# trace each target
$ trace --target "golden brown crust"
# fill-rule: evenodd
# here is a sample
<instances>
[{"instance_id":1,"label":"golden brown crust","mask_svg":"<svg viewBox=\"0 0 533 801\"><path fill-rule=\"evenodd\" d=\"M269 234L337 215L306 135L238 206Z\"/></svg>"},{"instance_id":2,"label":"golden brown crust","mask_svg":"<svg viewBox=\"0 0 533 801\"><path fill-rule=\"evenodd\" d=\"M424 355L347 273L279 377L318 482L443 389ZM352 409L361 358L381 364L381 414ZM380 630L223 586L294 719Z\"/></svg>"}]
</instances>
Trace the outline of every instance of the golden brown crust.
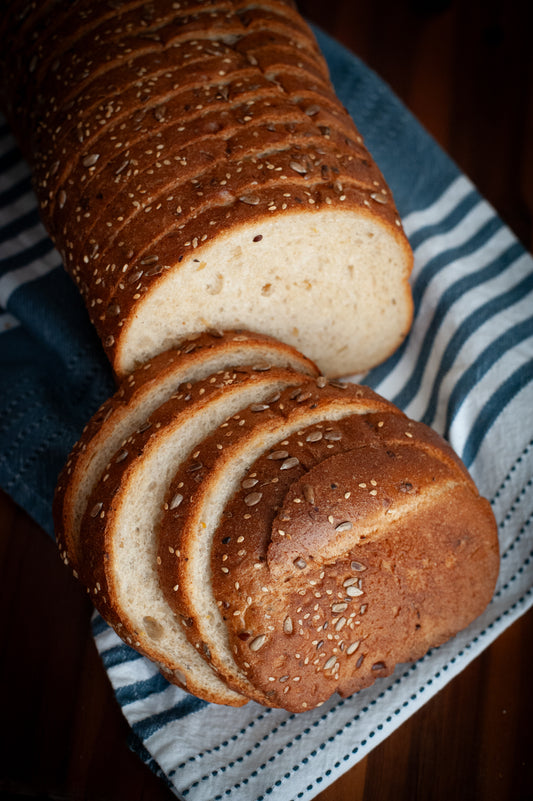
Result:
<instances>
[{"instance_id":1,"label":"golden brown crust","mask_svg":"<svg viewBox=\"0 0 533 801\"><path fill-rule=\"evenodd\" d=\"M53 505L53 515L57 542L63 562L70 565L76 575L80 574L79 534L78 523L79 510L86 502L83 485L89 471L94 472L93 461L97 460L102 449L109 450L109 441L115 439L117 427L138 418L140 410L145 409L145 416L152 410L153 398L158 398L160 403L174 391L180 381L186 380L204 364L208 365L214 358L230 367L247 351L250 366L261 369L268 364L294 368L314 376L318 372L313 363L292 348L265 335L239 331L227 332L214 332L197 333L183 341L180 346L160 354L129 375L119 386L116 393L104 403L87 424L80 438L73 448L58 479ZM115 450L119 450L121 443L117 443Z\"/></svg>"},{"instance_id":2,"label":"golden brown crust","mask_svg":"<svg viewBox=\"0 0 533 801\"><path fill-rule=\"evenodd\" d=\"M250 682L269 696L271 703L297 712L320 704L335 691L347 696L392 671L397 663L413 660L450 637L478 616L491 598L498 570L497 533L490 507L442 444L442 460L430 433L430 447L425 447L424 427L399 418L407 436L386 438L390 415L371 415L369 421L351 419L308 431L307 435L322 431L322 449L327 428L338 438L329 442L335 455L310 466L312 445L302 448L295 437L285 447L288 461L296 451L303 462L290 470L297 476L287 492L287 479L271 485L253 511L245 506L246 489L242 489L226 508L212 554L215 595L224 606L226 624L237 664L247 672ZM264 457L249 470L262 487L269 479ZM228 573L220 572L221 564L232 566ZM359 446L352 447L359 434Z\"/></svg>"},{"instance_id":3,"label":"golden brown crust","mask_svg":"<svg viewBox=\"0 0 533 801\"><path fill-rule=\"evenodd\" d=\"M167 452L170 438L179 443L185 427L191 432L192 442L199 436L192 431L192 424L202 426L204 412L210 415L215 407L219 416L234 397L238 400L253 387L257 393L274 386L295 384L302 380L302 375L293 371L273 368L269 370L240 367L235 370L223 369L200 381L182 384L176 393L158 408L135 433L129 437L107 467L91 493L82 523L81 558L83 577L96 607L107 621L125 641L177 677L177 683L203 699L222 703L243 702L214 677L215 693L206 683L198 665L199 658L192 647L187 646L185 657L177 661L162 646L163 630L156 617L164 614L167 626L174 616L161 609L162 598L153 600L158 591L152 579L156 571L151 532L157 521L151 519L146 530L137 522L139 544L124 521L141 493L153 495L163 480L161 473L146 475L146 463L149 458L156 464L161 447ZM139 572L146 582L131 596L130 579L124 572L124 555L132 572L131 560L142 562ZM175 631L173 635L186 641L181 631ZM153 613L150 604L158 611Z\"/></svg>"},{"instance_id":4,"label":"golden brown crust","mask_svg":"<svg viewBox=\"0 0 533 801\"><path fill-rule=\"evenodd\" d=\"M73 3L32 3L24 20L13 19L13 53L8 47L3 61L4 83L12 92L6 111L31 163L43 220L83 298L114 369L120 376L171 343L166 329L147 338L161 338L148 354L145 344L138 344L139 359L126 354L133 326L144 304L168 274L194 262L205 246L232 231L306 209L317 216L343 210L384 224L398 245L398 262L405 265L405 291L398 300L405 312L388 350L400 343L409 324L410 295L407 280L412 258L387 187L345 109L334 94L327 68L312 32L290 3L279 0L202 2L182 2L178 8L169 0L147 5L139 2L114 3L81 1ZM237 299L233 316L227 318L226 327L242 326ZM263 317L257 327L278 334ZM24 41L24 60L15 50ZM255 197L245 210L242 197ZM182 320L165 323L180 328ZM305 221L314 228L311 215Z\"/></svg>"},{"instance_id":5,"label":"golden brown crust","mask_svg":"<svg viewBox=\"0 0 533 801\"><path fill-rule=\"evenodd\" d=\"M220 614L226 618L225 600L217 594L217 585L220 576L235 581L239 579L225 555L209 579L209 529L205 536L205 543L199 539L206 529L204 517L212 507L219 485L227 482L226 473L233 474L237 465L237 478L253 458L248 454L273 438L278 441L281 431L305 426L311 419L329 414L334 417L369 409L385 412L393 407L366 387L329 384L321 380L307 382L299 387L279 393L270 400L243 410L227 421L200 445L196 452L179 470L169 488L159 531L160 584L169 604L184 621L189 640L234 690L245 693L260 703L271 703L272 699L246 679L246 670L236 671L221 651L206 624L213 615L206 616L203 596L199 598L197 590L209 581L218 600ZM258 508L271 510L267 489L245 486L243 513L233 522L237 527L253 525ZM198 550L201 554L204 576L198 575ZM237 564L243 557L237 554Z\"/></svg>"}]
</instances>

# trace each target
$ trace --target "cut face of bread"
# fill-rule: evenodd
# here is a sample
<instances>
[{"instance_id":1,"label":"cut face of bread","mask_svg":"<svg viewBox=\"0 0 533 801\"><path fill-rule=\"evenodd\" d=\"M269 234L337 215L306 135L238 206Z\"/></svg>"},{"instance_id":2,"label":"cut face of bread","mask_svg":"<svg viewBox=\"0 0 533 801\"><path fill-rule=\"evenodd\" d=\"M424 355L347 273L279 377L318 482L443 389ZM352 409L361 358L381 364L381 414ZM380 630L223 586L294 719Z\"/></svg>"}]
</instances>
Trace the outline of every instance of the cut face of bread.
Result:
<instances>
[{"instance_id":1,"label":"cut face of bread","mask_svg":"<svg viewBox=\"0 0 533 801\"><path fill-rule=\"evenodd\" d=\"M159 355L129 376L114 396L105 402L86 427L82 437L73 450L58 482L54 502L54 519L58 543L63 560L71 566L76 574L80 573L79 541L81 520L86 508L88 498L107 464L128 437L134 433L148 417L186 382L196 382L221 369L248 365L259 372L271 366L292 368L308 375L318 374L315 366L295 350L266 336L240 331L222 333L203 333L181 342L180 347Z\"/></svg>"},{"instance_id":2,"label":"cut face of bread","mask_svg":"<svg viewBox=\"0 0 533 801\"><path fill-rule=\"evenodd\" d=\"M82 525L82 550L83 572L95 605L122 637L164 668L166 674L201 698L227 704L241 704L244 700L225 686L190 644L184 633L183 623L177 619L166 602L158 581L155 533L169 484L183 460L191 454L194 460L197 444L227 418L252 402L260 402L286 387L301 382L302 374L275 368L262 372L240 367L238 371L222 370L206 379L184 387L157 410L123 446L93 490ZM191 470L195 473L198 466L195 462Z\"/></svg>"},{"instance_id":3,"label":"cut face of bread","mask_svg":"<svg viewBox=\"0 0 533 801\"><path fill-rule=\"evenodd\" d=\"M340 390L330 386L318 388L314 381L294 390L287 390L267 407L245 410L226 422L199 446L194 457L201 464L200 481L196 487L190 479L192 464L189 459L176 474L168 490L165 511L161 521L159 555L161 584L169 602L188 624L186 630L189 638L229 686L263 704L272 704L273 700L265 688L258 688L248 681L245 664L237 668L228 639L225 599L218 591L219 576L231 576L238 593L240 580L237 566L222 558L214 574L211 570L211 554L214 537L228 502L244 481L244 518L252 518L263 498L264 484L249 473L250 466L262 454L279 442L280 446L273 457L283 470L290 471L294 464L284 458L284 438L305 427L324 419L337 420L349 415L391 410L391 406L368 390L350 386ZM233 541L239 542L240 517L233 524ZM236 561L241 562L247 547L237 545ZM261 565L252 565L252 572Z\"/></svg>"},{"instance_id":4,"label":"cut face of bread","mask_svg":"<svg viewBox=\"0 0 533 801\"><path fill-rule=\"evenodd\" d=\"M125 322L120 339L117 369L119 373L127 372L138 362L149 358L160 346L170 347L176 337L210 324L223 328L233 327L236 322L267 333L291 344L308 354L326 375L339 376L361 371L382 360L396 349L410 326L412 307L406 279L410 270L410 257L390 227L367 216L336 210L322 213L295 212L269 219L262 217L218 238L184 259L177 269L167 271L135 307L135 312Z\"/></svg>"}]
</instances>

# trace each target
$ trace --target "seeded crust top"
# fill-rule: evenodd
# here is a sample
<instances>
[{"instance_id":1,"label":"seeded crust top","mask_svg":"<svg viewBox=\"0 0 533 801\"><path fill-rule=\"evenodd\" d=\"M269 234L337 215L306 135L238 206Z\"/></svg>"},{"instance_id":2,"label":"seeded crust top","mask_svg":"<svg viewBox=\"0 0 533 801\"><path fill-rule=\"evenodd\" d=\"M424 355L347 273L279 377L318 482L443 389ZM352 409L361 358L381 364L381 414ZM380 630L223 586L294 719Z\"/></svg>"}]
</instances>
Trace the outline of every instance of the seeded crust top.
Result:
<instances>
[{"instance_id":1,"label":"seeded crust top","mask_svg":"<svg viewBox=\"0 0 533 801\"><path fill-rule=\"evenodd\" d=\"M418 658L430 647L438 645L477 616L491 597L499 566L493 515L444 442L439 446L434 432L395 413L361 415L313 426L285 440L251 466L238 492L226 507L215 536L212 554L213 588L223 614L236 663L272 703L297 712L320 705L336 691L346 696L391 673L396 664ZM458 593L465 591L462 608L457 602Z\"/></svg>"},{"instance_id":2,"label":"seeded crust top","mask_svg":"<svg viewBox=\"0 0 533 801\"><path fill-rule=\"evenodd\" d=\"M167 444L172 439L179 445L186 427L194 441L196 427L202 424L201 414L223 414L225 406L242 397L243 393L267 391L278 383L284 386L299 383L303 376L295 371L274 368L266 371L256 371L249 366L236 369L222 369L207 378L191 384L186 382L130 436L110 462L89 497L82 525L81 557L83 577L95 606L125 641L169 671L178 683L200 697L220 703L232 703L237 697L212 674L208 679L203 673L212 673L189 644L171 612L166 607L157 582L157 571L152 532L160 506L156 504L151 518L145 523L142 509L154 494L164 492L163 464L173 464L175 447L167 456ZM161 467L156 476L146 473L146 462L150 459ZM175 648L180 653L171 655Z\"/></svg>"},{"instance_id":3,"label":"seeded crust top","mask_svg":"<svg viewBox=\"0 0 533 801\"><path fill-rule=\"evenodd\" d=\"M93 460L101 461L98 457L101 451L105 451L110 459L113 455L109 444L116 441L115 431L120 424L128 424L132 429L141 424L154 409L154 402L160 404L177 389L179 383L188 380L192 371L198 370L200 365L216 357L230 369L241 354L247 352L250 366L257 371L267 369L273 362L281 366L290 366L305 373L318 374L317 368L299 352L287 345L262 334L240 331L209 331L192 335L175 348L158 355L126 377L119 385L115 394L105 402L86 425L79 440L74 446L58 479L53 506L54 523L57 542L64 564L70 564L75 574L79 574L81 567L79 551L79 517L86 500L84 486L88 471L94 472ZM113 450L118 451L123 442L118 442ZM127 430L124 439L134 431Z\"/></svg>"},{"instance_id":4,"label":"seeded crust top","mask_svg":"<svg viewBox=\"0 0 533 801\"><path fill-rule=\"evenodd\" d=\"M310 228L321 225L321 214L330 217L337 210L377 222L377 231L387 231L397 251L405 291L394 302L405 309L394 344L405 335L411 308L407 281L413 259L389 190L348 114L335 95L325 62L312 32L290 3L279 0L211 2L98 2L50 3L42 1L17 14L15 1L1 64L5 111L31 165L43 221L81 293L111 363L121 376L154 353L176 343L164 341L132 362L128 349L131 328L144 306L172 272L188 266L203 269L207 247L248 226L250 230L250 263L261 222L302 214ZM253 326L239 318L238 297L223 327ZM268 316L261 319L262 329L292 342L290 326L284 336L268 327ZM229 242L221 272L231 274L232 248ZM178 328L190 318L185 308ZM222 324L206 318L203 327ZM164 335L152 331L147 339ZM311 352L299 340L300 350Z\"/></svg>"},{"instance_id":5,"label":"seeded crust top","mask_svg":"<svg viewBox=\"0 0 533 801\"><path fill-rule=\"evenodd\" d=\"M287 389L234 415L201 443L195 453L181 465L169 487L159 529L159 548L158 555L160 583L169 604L182 619L190 641L232 688L245 693L260 703L270 703L271 699L248 682L245 671L237 670L231 658L224 651L224 635L205 629L213 615L206 614L203 597L198 598L197 588L202 587L202 594L210 595L207 581L215 588L219 571L210 579L210 523L206 530L205 516L213 507L212 492L235 478L250 460L249 453L269 439L278 437L278 431L289 426L301 427L306 419L332 414L343 415L371 408L386 411L394 407L367 388L348 384L329 383L321 377L315 381L308 381L293 389ZM246 512L251 511L260 498L257 489L248 489L244 503ZM199 548L202 553L202 565L198 566L195 555ZM221 571L229 573L232 563L223 563Z\"/></svg>"}]
</instances>

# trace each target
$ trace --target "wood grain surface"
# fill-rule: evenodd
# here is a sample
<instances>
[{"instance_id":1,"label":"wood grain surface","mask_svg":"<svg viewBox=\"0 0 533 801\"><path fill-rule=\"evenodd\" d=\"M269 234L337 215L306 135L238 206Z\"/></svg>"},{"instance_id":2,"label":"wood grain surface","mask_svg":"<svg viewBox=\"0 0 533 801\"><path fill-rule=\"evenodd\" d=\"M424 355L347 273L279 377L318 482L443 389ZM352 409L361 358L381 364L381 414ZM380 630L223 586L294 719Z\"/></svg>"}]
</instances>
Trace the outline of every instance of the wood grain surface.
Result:
<instances>
[{"instance_id":1,"label":"wood grain surface","mask_svg":"<svg viewBox=\"0 0 533 801\"><path fill-rule=\"evenodd\" d=\"M59 560L54 544L10 499L0 493L0 683L1 701L0 799L16 797L101 801L171 800L174 796L128 747L129 729L114 698L89 631L90 601ZM533 79L531 3L428 0L379 0L299 0L300 11L355 52L386 81L475 184L529 250L533 243ZM318 796L316 801L531 801L533 794L533 610L510 627L498 640L371 754Z\"/></svg>"}]
</instances>

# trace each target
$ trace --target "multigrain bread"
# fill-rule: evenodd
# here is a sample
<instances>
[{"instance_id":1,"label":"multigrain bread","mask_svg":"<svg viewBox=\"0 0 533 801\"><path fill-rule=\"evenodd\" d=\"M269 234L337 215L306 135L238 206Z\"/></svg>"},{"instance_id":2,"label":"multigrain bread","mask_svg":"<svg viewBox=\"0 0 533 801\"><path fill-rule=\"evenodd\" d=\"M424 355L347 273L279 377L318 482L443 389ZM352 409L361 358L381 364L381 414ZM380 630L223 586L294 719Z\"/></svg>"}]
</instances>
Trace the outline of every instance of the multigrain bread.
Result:
<instances>
[{"instance_id":1,"label":"multigrain bread","mask_svg":"<svg viewBox=\"0 0 533 801\"><path fill-rule=\"evenodd\" d=\"M465 469L448 445L427 427L413 422L369 390L352 385L318 387L314 381L294 390L288 390L266 408L240 413L203 441L196 453L200 480L196 486L190 474L191 459L183 463L169 488L159 535L160 583L171 607L182 617L188 638L231 688L259 702L297 712L320 705L336 691L346 696L391 672L397 664L417 658L475 618L490 598L498 568L498 548L490 505L480 497Z\"/></svg>"},{"instance_id":2,"label":"multigrain bread","mask_svg":"<svg viewBox=\"0 0 533 801\"><path fill-rule=\"evenodd\" d=\"M142 426L125 441L118 455L108 464L89 497L82 522L81 555L81 575L88 587L96 607L126 641L163 667L180 684L204 699L221 703L243 703L216 676L188 642L183 626L166 603L158 581L156 532L168 484L184 459L196 453L197 445L228 417L255 402L263 402L284 388L302 382L303 375L292 370L274 368L258 371L242 366L235 369L222 369L195 383L186 383L150 415ZM199 465L188 468L194 473Z\"/></svg>"},{"instance_id":3,"label":"multigrain bread","mask_svg":"<svg viewBox=\"0 0 533 801\"><path fill-rule=\"evenodd\" d=\"M318 371L314 364L293 348L264 335L241 331L225 332L211 331L192 336L180 343L178 348L162 353L129 375L120 386L115 394L104 403L87 424L80 438L74 447L58 479L53 506L53 515L57 541L63 561L70 565L76 575L80 572L80 547L81 521L87 505L87 500L108 462L122 450L123 444L147 419L160 406L185 382L195 382L221 369L235 369L246 365L258 372L266 370L273 366L291 368L304 374L317 375Z\"/></svg>"},{"instance_id":4,"label":"multigrain bread","mask_svg":"<svg viewBox=\"0 0 533 801\"><path fill-rule=\"evenodd\" d=\"M238 668L245 672L251 684L267 695L270 704L298 712L320 705L335 692L346 697L392 672L397 664L413 661L473 621L491 596L498 568L498 551L493 518L488 502L480 498L470 479L457 467L444 443L438 444L425 428L392 413L370 414L316 425L283 445L288 459L305 463L291 481L272 482L275 450L260 458L248 471L265 489L263 498L250 511L242 486L226 507L213 544L211 569L214 597L223 610L228 642ZM310 436L312 446L306 460L304 446Z\"/></svg>"},{"instance_id":5,"label":"multigrain bread","mask_svg":"<svg viewBox=\"0 0 533 801\"><path fill-rule=\"evenodd\" d=\"M328 385L319 388L313 381L280 393L267 404L256 404L227 420L209 437L205 438L193 456L183 463L169 487L159 532L160 583L170 605L186 624L187 637L232 688L262 703L269 703L268 696L248 681L245 669L237 670L228 641L224 619L238 609L226 613L225 600L214 597L218 573L229 574L239 590L239 580L225 554L215 573L210 569L214 537L231 498L244 481L244 510L233 520L234 530L230 538L237 544L237 565L241 562L247 551L245 529L257 516L257 506L274 514L275 505L263 500L265 482L250 475L249 470L259 455L275 446L277 482L284 478L290 482L294 465L285 457L282 442L286 436L312 422L317 422L329 415L332 420L367 410L386 411L390 406L369 390L352 386L343 391ZM192 469L193 459L199 464L198 483Z\"/></svg>"},{"instance_id":6,"label":"multigrain bread","mask_svg":"<svg viewBox=\"0 0 533 801\"><path fill-rule=\"evenodd\" d=\"M457 457L435 433L412 421L369 389L327 380L317 369L331 377L359 373L382 361L402 342L412 321L412 301L408 281L413 259L389 190L352 121L335 95L315 38L289 0L10 0L0 25L4 46L0 62L1 102L32 170L42 218L82 296L121 386L89 423L60 477L53 511L61 555L83 581L97 608L125 641L155 662L170 681L209 701L238 706L250 699L298 712L320 705L335 691L345 696L390 673L398 662L415 659L467 625L489 603L499 567L495 519Z\"/></svg>"},{"instance_id":7,"label":"multigrain bread","mask_svg":"<svg viewBox=\"0 0 533 801\"><path fill-rule=\"evenodd\" d=\"M192 333L212 328L260 330L297 347L333 377L361 372L386 358L401 343L411 324L412 303L408 280L413 260L391 194L354 124L335 95L314 36L291 3L284 0L247 0L154 2L83 0L73 3L42 0L29 4L11 0L2 29L6 45L1 64L4 109L31 165L43 220L80 290L116 375L123 376Z\"/></svg>"},{"instance_id":8,"label":"multigrain bread","mask_svg":"<svg viewBox=\"0 0 533 801\"><path fill-rule=\"evenodd\" d=\"M57 491L58 535L76 553L77 571L101 614L127 643L155 662L169 680L205 700L237 706L249 700L298 712L321 705L334 691L346 696L389 674L398 663L415 659L465 627L490 601L498 570L498 542L495 522L488 502L481 498L465 468L449 446L430 428L415 422L368 388L318 377L312 362L260 335L228 333L221 336L203 334L135 374L88 427ZM77 503L81 520L70 537L65 532L65 503L74 476L69 513L71 526ZM90 469L88 482L81 481L84 463Z\"/></svg>"}]
</instances>

